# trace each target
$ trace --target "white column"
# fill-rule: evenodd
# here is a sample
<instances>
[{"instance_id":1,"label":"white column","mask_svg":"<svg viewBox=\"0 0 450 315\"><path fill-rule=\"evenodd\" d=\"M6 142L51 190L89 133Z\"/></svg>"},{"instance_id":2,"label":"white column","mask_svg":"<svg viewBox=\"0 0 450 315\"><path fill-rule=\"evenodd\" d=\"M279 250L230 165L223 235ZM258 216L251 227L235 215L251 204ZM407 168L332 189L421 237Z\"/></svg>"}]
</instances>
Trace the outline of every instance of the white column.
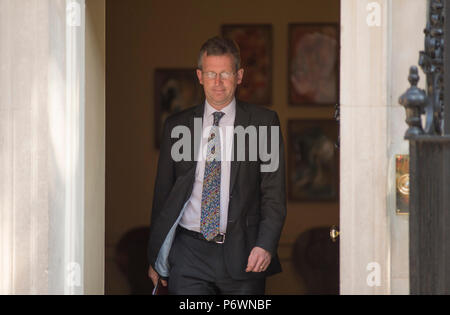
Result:
<instances>
[{"instance_id":1,"label":"white column","mask_svg":"<svg viewBox=\"0 0 450 315\"><path fill-rule=\"evenodd\" d=\"M84 250L84 144L85 99L84 90L85 85L84 72L84 0L49 0L49 44L50 50L48 76L49 80L48 88L49 125L49 162L52 167L49 175L50 179L49 194L49 217L50 221L49 238L49 292L61 294L83 294Z\"/></svg>"},{"instance_id":2,"label":"white column","mask_svg":"<svg viewBox=\"0 0 450 315\"><path fill-rule=\"evenodd\" d=\"M0 294L37 294L41 293L74 294L83 294L84 252L85 127L84 18L84 0L0 0L0 207Z\"/></svg>"},{"instance_id":3,"label":"white column","mask_svg":"<svg viewBox=\"0 0 450 315\"><path fill-rule=\"evenodd\" d=\"M389 230L386 206L387 161L386 157L387 139L386 129L387 123L386 107L388 95L387 75L388 59L388 20L389 1L343 0L341 6L341 172L340 224L342 233L340 237L341 273L341 294L358 294L389 293L389 284L388 256L389 250ZM379 271L379 286L370 287L366 281L368 274L367 267L375 267L375 272ZM373 3L373 15L369 19L368 4ZM375 24L369 25L368 21Z\"/></svg>"},{"instance_id":4,"label":"white column","mask_svg":"<svg viewBox=\"0 0 450 315\"><path fill-rule=\"evenodd\" d=\"M48 121L47 66L49 58L48 41L48 2L39 0L0 0L0 226L0 294L28 294L47 292L48 284L47 278L48 256L48 188L49 182L48 171L52 166L48 164Z\"/></svg>"}]
</instances>

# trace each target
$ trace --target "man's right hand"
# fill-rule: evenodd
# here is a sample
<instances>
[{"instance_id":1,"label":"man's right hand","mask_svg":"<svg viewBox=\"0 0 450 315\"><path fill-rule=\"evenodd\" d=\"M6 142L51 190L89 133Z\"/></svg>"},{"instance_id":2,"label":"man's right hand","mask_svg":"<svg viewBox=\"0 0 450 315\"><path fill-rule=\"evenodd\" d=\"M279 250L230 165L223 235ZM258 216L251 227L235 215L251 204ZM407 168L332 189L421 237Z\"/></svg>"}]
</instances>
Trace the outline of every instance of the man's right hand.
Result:
<instances>
[{"instance_id":1,"label":"man's right hand","mask_svg":"<svg viewBox=\"0 0 450 315\"><path fill-rule=\"evenodd\" d=\"M152 281L154 286L156 287L157 283L158 283L159 277L158 273L153 269L151 265L149 266L148 275L149 277ZM165 280L161 280L162 285L165 287L167 286L167 281Z\"/></svg>"}]
</instances>

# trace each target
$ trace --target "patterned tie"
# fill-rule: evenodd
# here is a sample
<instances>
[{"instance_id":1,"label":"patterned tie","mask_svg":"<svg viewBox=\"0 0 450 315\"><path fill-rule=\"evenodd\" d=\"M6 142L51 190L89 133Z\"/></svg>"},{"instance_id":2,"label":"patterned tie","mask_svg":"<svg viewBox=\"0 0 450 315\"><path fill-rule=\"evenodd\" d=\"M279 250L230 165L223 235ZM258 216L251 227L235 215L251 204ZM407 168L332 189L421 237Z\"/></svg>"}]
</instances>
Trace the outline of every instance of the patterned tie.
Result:
<instances>
[{"instance_id":1,"label":"patterned tie","mask_svg":"<svg viewBox=\"0 0 450 315\"><path fill-rule=\"evenodd\" d=\"M220 216L220 188L221 172L220 149L219 120L225 115L223 112L214 112L214 122L209 135L207 147L207 153L203 183L201 210L201 219L200 230L204 237L209 241L219 234Z\"/></svg>"}]
</instances>

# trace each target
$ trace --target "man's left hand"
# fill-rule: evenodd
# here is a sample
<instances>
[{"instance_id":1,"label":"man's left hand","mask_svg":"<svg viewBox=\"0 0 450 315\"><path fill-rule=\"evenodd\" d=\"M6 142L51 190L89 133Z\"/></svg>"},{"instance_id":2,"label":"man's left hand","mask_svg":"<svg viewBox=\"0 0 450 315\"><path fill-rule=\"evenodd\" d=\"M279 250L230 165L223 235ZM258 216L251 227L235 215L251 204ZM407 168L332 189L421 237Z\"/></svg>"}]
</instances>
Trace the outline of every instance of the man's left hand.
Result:
<instances>
[{"instance_id":1,"label":"man's left hand","mask_svg":"<svg viewBox=\"0 0 450 315\"><path fill-rule=\"evenodd\" d=\"M266 250L260 247L254 247L251 252L248 259L248 264L246 270L246 272L263 272L267 269L270 264L271 260L271 254Z\"/></svg>"}]
</instances>

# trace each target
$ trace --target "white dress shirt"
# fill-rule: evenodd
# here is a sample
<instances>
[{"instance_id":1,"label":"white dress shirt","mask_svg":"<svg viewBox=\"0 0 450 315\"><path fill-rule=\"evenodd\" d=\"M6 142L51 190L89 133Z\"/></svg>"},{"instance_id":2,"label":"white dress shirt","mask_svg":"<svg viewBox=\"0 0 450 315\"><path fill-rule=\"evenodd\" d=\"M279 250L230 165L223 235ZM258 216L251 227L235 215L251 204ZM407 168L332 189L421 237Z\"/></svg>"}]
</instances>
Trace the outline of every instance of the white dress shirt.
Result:
<instances>
[{"instance_id":1,"label":"white dress shirt","mask_svg":"<svg viewBox=\"0 0 450 315\"><path fill-rule=\"evenodd\" d=\"M205 162L209 133L214 121L213 113L217 111L205 100L205 108L203 118L203 131L200 143L200 149L198 153L194 184L192 193L184 211L183 215L179 224L184 228L195 231L200 232L201 208ZM221 110L225 115L219 120L219 130L221 145L221 160L220 215L220 232L225 234L226 230L228 214L229 196L231 165L231 158L236 110L236 101L234 98L233 101Z\"/></svg>"}]
</instances>

